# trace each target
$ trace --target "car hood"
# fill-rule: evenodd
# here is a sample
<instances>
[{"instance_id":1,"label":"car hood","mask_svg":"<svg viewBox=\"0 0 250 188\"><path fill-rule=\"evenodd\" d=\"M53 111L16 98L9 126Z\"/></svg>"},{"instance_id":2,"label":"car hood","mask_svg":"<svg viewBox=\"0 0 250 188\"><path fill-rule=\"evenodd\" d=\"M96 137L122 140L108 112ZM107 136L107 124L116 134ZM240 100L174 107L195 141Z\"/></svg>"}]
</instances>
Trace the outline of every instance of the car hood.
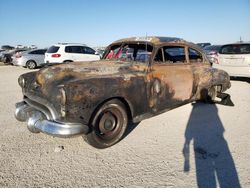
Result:
<instances>
[{"instance_id":1,"label":"car hood","mask_svg":"<svg viewBox=\"0 0 250 188\"><path fill-rule=\"evenodd\" d=\"M119 61L101 60L100 61L82 62L65 63L65 64L56 65L44 68L37 72L36 76L36 80L39 85L49 84L49 82L56 82L60 81L61 84L72 81L81 80L89 78L105 77L110 76L114 77L119 76L130 76L139 74L145 72L146 64L140 63L135 63Z\"/></svg>"}]
</instances>

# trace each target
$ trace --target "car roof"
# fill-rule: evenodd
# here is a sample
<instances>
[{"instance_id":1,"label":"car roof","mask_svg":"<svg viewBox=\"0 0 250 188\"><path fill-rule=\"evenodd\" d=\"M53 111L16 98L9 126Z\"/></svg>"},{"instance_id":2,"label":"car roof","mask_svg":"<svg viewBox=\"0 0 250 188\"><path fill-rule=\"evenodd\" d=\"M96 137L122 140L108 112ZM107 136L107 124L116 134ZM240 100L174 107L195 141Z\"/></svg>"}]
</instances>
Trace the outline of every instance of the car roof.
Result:
<instances>
[{"instance_id":1,"label":"car roof","mask_svg":"<svg viewBox=\"0 0 250 188\"><path fill-rule=\"evenodd\" d=\"M86 44L78 43L58 43L52 46L73 46L71 45L80 46L88 46Z\"/></svg>"},{"instance_id":2,"label":"car roof","mask_svg":"<svg viewBox=\"0 0 250 188\"><path fill-rule=\"evenodd\" d=\"M47 50L47 48L40 48L36 49L32 49L27 51L28 52L30 52L42 50Z\"/></svg>"},{"instance_id":3,"label":"car roof","mask_svg":"<svg viewBox=\"0 0 250 188\"><path fill-rule=\"evenodd\" d=\"M144 43L148 42L153 44L154 45L159 45L168 43L170 44L177 43L188 44L188 45L197 49L197 48L201 50L201 47L196 44L192 43L180 38L175 37L171 37L153 36L146 36L142 37L133 37L121 39L113 42L111 45L118 43L129 42L144 42Z\"/></svg>"},{"instance_id":4,"label":"car roof","mask_svg":"<svg viewBox=\"0 0 250 188\"><path fill-rule=\"evenodd\" d=\"M139 42L150 42L154 44L158 43L169 42L178 42L183 41L183 39L174 37L168 37L152 36L144 36L140 37L136 37L124 38L116 41L113 43L118 43L131 41L132 43L132 41Z\"/></svg>"},{"instance_id":5,"label":"car roof","mask_svg":"<svg viewBox=\"0 0 250 188\"><path fill-rule=\"evenodd\" d=\"M206 46L203 48L204 50L212 48L216 48L217 47L218 48L224 45L208 45L210 46Z\"/></svg>"},{"instance_id":6,"label":"car roof","mask_svg":"<svg viewBox=\"0 0 250 188\"><path fill-rule=\"evenodd\" d=\"M231 43L223 45L223 46L232 45L247 45L245 44L249 45L250 43L250 42L238 42L234 43Z\"/></svg>"}]
</instances>

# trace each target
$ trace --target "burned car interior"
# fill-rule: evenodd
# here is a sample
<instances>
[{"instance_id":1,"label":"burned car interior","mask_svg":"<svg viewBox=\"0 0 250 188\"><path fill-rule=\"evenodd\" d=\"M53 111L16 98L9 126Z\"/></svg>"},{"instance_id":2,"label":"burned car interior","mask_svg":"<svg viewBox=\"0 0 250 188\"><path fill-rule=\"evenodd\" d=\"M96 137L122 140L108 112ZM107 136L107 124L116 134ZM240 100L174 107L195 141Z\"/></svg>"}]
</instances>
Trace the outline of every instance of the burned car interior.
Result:
<instances>
[{"instance_id":1,"label":"burned car interior","mask_svg":"<svg viewBox=\"0 0 250 188\"><path fill-rule=\"evenodd\" d=\"M151 56L153 49L152 45L146 43L146 44L139 43L135 44L132 43L128 44L124 43L126 44L116 45L112 46L110 49L110 50L104 58L107 59L113 59L125 61L135 61L144 62L148 62Z\"/></svg>"}]
</instances>

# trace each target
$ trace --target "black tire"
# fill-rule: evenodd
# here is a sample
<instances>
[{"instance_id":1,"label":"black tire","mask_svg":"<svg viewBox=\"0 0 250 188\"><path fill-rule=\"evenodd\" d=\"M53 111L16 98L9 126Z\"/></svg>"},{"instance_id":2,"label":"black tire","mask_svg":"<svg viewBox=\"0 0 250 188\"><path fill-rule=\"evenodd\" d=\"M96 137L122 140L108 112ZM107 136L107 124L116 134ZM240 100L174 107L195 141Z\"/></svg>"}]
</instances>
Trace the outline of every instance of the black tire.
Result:
<instances>
[{"instance_id":1,"label":"black tire","mask_svg":"<svg viewBox=\"0 0 250 188\"><path fill-rule=\"evenodd\" d=\"M26 67L30 69L35 69L37 66L36 62L32 60L30 60L26 63Z\"/></svg>"},{"instance_id":2,"label":"black tire","mask_svg":"<svg viewBox=\"0 0 250 188\"><path fill-rule=\"evenodd\" d=\"M66 60L62 63L70 63L74 61L68 60Z\"/></svg>"},{"instance_id":3,"label":"black tire","mask_svg":"<svg viewBox=\"0 0 250 188\"><path fill-rule=\"evenodd\" d=\"M206 93L204 93L202 98L205 103L213 103L215 100L217 93L216 86L213 86L211 87L204 92Z\"/></svg>"},{"instance_id":4,"label":"black tire","mask_svg":"<svg viewBox=\"0 0 250 188\"><path fill-rule=\"evenodd\" d=\"M3 60L4 64L9 64L11 62L10 58L5 56L4 58L3 56Z\"/></svg>"},{"instance_id":5,"label":"black tire","mask_svg":"<svg viewBox=\"0 0 250 188\"><path fill-rule=\"evenodd\" d=\"M92 123L92 129L90 133L84 136L84 140L92 146L99 149L103 149L111 146L119 142L123 137L126 131L128 124L128 117L126 109L126 107L120 100L114 99L103 104L95 114Z\"/></svg>"}]
</instances>

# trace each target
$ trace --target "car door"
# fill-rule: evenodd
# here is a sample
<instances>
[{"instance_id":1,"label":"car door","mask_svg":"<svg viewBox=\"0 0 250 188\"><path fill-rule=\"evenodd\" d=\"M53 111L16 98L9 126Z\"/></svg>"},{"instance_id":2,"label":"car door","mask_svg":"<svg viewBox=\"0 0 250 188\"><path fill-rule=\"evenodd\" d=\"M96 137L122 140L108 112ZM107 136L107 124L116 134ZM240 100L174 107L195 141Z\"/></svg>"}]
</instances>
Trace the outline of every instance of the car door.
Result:
<instances>
[{"instance_id":1,"label":"car door","mask_svg":"<svg viewBox=\"0 0 250 188\"><path fill-rule=\"evenodd\" d=\"M100 56L95 54L95 50L92 49L92 48L85 46L86 47L82 47L83 54L83 58L85 58L89 60L89 61L93 61L101 59L100 58Z\"/></svg>"},{"instance_id":2,"label":"car door","mask_svg":"<svg viewBox=\"0 0 250 188\"><path fill-rule=\"evenodd\" d=\"M64 62L65 61L69 60L78 61L84 61L82 57L82 50L81 46L66 46L65 49L66 54L65 52ZM85 61L87 60L86 58Z\"/></svg>"},{"instance_id":3,"label":"car door","mask_svg":"<svg viewBox=\"0 0 250 188\"><path fill-rule=\"evenodd\" d=\"M185 46L164 46L159 48L153 60L150 71L148 76L150 80L149 93L149 106L153 111L158 112L173 108L186 102L189 101L192 96L193 84L193 76L192 69L190 63L187 63L187 57L186 53Z\"/></svg>"}]
</instances>

